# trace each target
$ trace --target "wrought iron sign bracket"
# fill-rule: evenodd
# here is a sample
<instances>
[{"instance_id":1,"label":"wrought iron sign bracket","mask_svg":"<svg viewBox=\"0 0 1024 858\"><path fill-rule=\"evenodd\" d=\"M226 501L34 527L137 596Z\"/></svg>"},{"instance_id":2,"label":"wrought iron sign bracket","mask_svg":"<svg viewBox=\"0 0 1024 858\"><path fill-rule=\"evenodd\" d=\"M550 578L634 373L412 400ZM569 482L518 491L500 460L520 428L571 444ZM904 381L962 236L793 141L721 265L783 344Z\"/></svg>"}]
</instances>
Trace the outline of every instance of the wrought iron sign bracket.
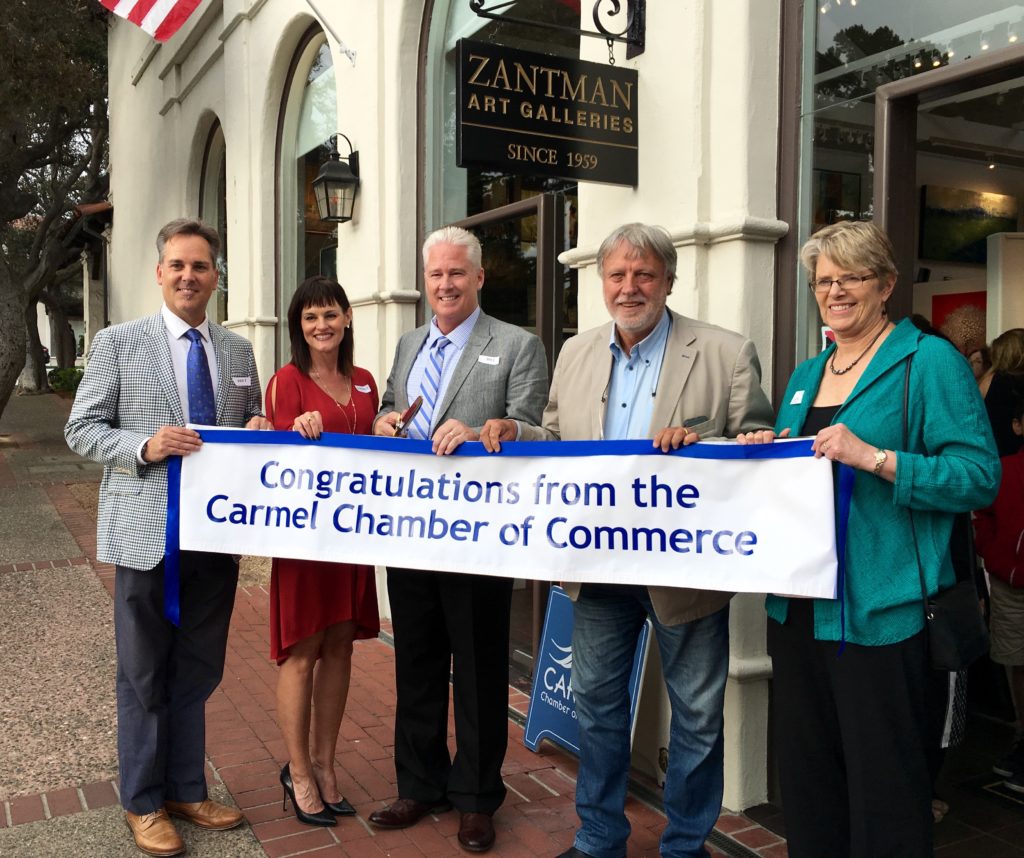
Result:
<instances>
[{"instance_id":1,"label":"wrought iron sign bracket","mask_svg":"<svg viewBox=\"0 0 1024 858\"><path fill-rule=\"evenodd\" d=\"M487 0L469 0L470 9L480 17L501 21L511 22L545 29L569 32L581 36L599 38L608 42L610 47L612 42L621 42L627 45L627 58L631 58L645 52L645 22L646 0L594 0L592 15L596 31L555 24L551 24L499 13L504 9L515 5L516 0L500 0L487 6ZM626 26L616 33L608 29L601 20L601 5L608 6L607 16L619 15L624 4L626 8Z\"/></svg>"}]
</instances>

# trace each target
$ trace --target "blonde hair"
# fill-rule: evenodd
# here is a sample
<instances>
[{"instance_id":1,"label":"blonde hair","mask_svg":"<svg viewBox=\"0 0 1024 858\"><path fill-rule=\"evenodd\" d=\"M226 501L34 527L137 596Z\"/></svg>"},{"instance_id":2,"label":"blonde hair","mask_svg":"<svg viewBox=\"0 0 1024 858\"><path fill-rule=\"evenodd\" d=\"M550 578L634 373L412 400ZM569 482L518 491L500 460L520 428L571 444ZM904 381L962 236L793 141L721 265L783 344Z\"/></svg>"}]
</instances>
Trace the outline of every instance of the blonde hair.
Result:
<instances>
[{"instance_id":1,"label":"blonde hair","mask_svg":"<svg viewBox=\"0 0 1024 858\"><path fill-rule=\"evenodd\" d=\"M871 222L857 221L842 221L825 227L813 235L801 248L800 259L810 277L814 278L819 257L826 256L837 265L852 271L861 268L870 268L881 280L890 275L894 277L898 274L894 259L894 252L891 242L884 232Z\"/></svg>"},{"instance_id":2,"label":"blonde hair","mask_svg":"<svg viewBox=\"0 0 1024 858\"><path fill-rule=\"evenodd\" d=\"M1015 328L1008 330L993 340L990 350L991 355L992 367L995 371L1019 374L1024 372L1024 328Z\"/></svg>"}]
</instances>

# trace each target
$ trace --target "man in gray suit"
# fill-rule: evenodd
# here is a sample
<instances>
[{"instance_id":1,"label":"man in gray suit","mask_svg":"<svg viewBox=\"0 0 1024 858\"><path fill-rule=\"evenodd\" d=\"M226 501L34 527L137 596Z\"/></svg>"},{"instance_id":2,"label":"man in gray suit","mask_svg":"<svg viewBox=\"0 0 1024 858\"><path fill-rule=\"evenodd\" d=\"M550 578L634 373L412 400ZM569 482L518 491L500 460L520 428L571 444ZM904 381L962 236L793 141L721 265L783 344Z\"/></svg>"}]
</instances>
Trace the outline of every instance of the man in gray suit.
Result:
<instances>
[{"instance_id":1,"label":"man in gray suit","mask_svg":"<svg viewBox=\"0 0 1024 858\"><path fill-rule=\"evenodd\" d=\"M114 618L117 659L118 746L121 801L137 846L149 855L181 854L185 847L168 814L215 831L240 825L242 813L208 799L205 775L205 701L220 682L238 572L237 562L229 555L182 551L178 592L165 577L164 551L167 507L167 458L195 453L201 446L200 434L184 425L189 422L252 428L271 428L261 412L261 390L250 343L206 319L206 306L217 285L216 259L221 241L213 228L195 220L177 219L158 233L156 277L165 303L158 314L98 331L65 432L71 450L106 465L100 489L97 559L116 565ZM180 603L180 626L165 617L165 605Z\"/></svg>"},{"instance_id":2,"label":"man in gray suit","mask_svg":"<svg viewBox=\"0 0 1024 858\"><path fill-rule=\"evenodd\" d=\"M492 816L506 796L500 770L507 746L508 650L512 579L485 576L388 568L388 589L395 639L397 702L394 743L399 799L370 815L370 823L382 828L405 828L427 814L455 807L462 813L458 841L468 851L487 851L495 841ZM547 393L547 364L542 342L534 335L481 313L477 296L484 283L480 243L470 232L451 226L430 234L423 247L425 289L434 315L429 323L401 337L374 429L377 435L394 436L399 416L418 395L424 396L423 407L408 429L411 438L431 439L437 455L448 455L466 440L479 440L478 429L490 418L505 417L537 424ZM450 666L452 670L457 752L451 760L446 743Z\"/></svg>"},{"instance_id":3,"label":"man in gray suit","mask_svg":"<svg viewBox=\"0 0 1024 858\"><path fill-rule=\"evenodd\" d=\"M664 801L668 823L661 838L660 855L673 858L707 855L703 844L719 815L723 790L723 704L728 665L728 593L679 588L618 585L566 584L574 603L572 686L580 729L581 752L575 803L582 825L571 848L558 858L625 856L630 827L624 812L630 757L628 681L637 635L648 616L653 620L672 711ZM597 262L611 322L570 339L560 353L541 427L494 420L483 427L481 440L490 451L518 435L525 440L651 439L663 452L708 437L728 437L773 425L772 409L760 385L760 367L754 344L737 333L681 316L665 307L675 279L676 251L665 229L632 223L614 230L599 247Z\"/></svg>"}]
</instances>

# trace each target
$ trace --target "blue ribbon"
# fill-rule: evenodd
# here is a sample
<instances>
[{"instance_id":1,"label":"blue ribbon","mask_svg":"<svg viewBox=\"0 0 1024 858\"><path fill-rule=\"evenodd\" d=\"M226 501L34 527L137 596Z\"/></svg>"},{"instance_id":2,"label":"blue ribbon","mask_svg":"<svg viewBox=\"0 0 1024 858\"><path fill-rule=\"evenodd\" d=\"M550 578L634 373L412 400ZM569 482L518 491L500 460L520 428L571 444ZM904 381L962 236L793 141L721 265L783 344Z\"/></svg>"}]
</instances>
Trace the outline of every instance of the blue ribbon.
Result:
<instances>
[{"instance_id":1,"label":"blue ribbon","mask_svg":"<svg viewBox=\"0 0 1024 858\"><path fill-rule=\"evenodd\" d=\"M606 455L670 455L693 458L726 460L802 458L813 454L811 448L814 439L799 439L782 443L744 445L708 442L694 444L664 453L649 440L565 441L523 441L502 443L500 456L505 457L575 457ZM432 454L431 441L336 433L324 433L319 440L306 439L294 431L254 431L238 429L198 430L204 443L263 444L330 447L405 453ZM490 456L481 442L465 442L456 449L454 456Z\"/></svg>"},{"instance_id":2,"label":"blue ribbon","mask_svg":"<svg viewBox=\"0 0 1024 858\"><path fill-rule=\"evenodd\" d=\"M838 504L836 528L837 554L837 596L840 602L841 639L838 654L842 654L845 648L845 587L846 543L849 517L855 478L855 469L845 464L840 464L839 469Z\"/></svg>"},{"instance_id":3,"label":"blue ribbon","mask_svg":"<svg viewBox=\"0 0 1024 858\"><path fill-rule=\"evenodd\" d=\"M164 615L174 626L180 626L180 556L179 523L181 463L181 456L168 457L168 504L165 534L164 580Z\"/></svg>"}]
</instances>

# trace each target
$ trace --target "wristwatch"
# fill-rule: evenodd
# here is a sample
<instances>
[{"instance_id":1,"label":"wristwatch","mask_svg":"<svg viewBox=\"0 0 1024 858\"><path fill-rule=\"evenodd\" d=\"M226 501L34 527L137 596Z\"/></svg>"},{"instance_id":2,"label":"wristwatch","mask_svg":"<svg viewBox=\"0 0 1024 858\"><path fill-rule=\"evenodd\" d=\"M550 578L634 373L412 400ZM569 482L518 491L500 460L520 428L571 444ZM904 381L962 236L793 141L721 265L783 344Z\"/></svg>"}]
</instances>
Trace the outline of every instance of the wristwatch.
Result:
<instances>
[{"instance_id":1,"label":"wristwatch","mask_svg":"<svg viewBox=\"0 0 1024 858\"><path fill-rule=\"evenodd\" d=\"M145 463L146 459L146 453L148 448L149 438L144 443L140 449L139 456Z\"/></svg>"},{"instance_id":2,"label":"wristwatch","mask_svg":"<svg viewBox=\"0 0 1024 858\"><path fill-rule=\"evenodd\" d=\"M879 475L888 458L888 455L886 451L882 449L877 449L874 454L874 460L875 462L873 472L874 475Z\"/></svg>"}]
</instances>

